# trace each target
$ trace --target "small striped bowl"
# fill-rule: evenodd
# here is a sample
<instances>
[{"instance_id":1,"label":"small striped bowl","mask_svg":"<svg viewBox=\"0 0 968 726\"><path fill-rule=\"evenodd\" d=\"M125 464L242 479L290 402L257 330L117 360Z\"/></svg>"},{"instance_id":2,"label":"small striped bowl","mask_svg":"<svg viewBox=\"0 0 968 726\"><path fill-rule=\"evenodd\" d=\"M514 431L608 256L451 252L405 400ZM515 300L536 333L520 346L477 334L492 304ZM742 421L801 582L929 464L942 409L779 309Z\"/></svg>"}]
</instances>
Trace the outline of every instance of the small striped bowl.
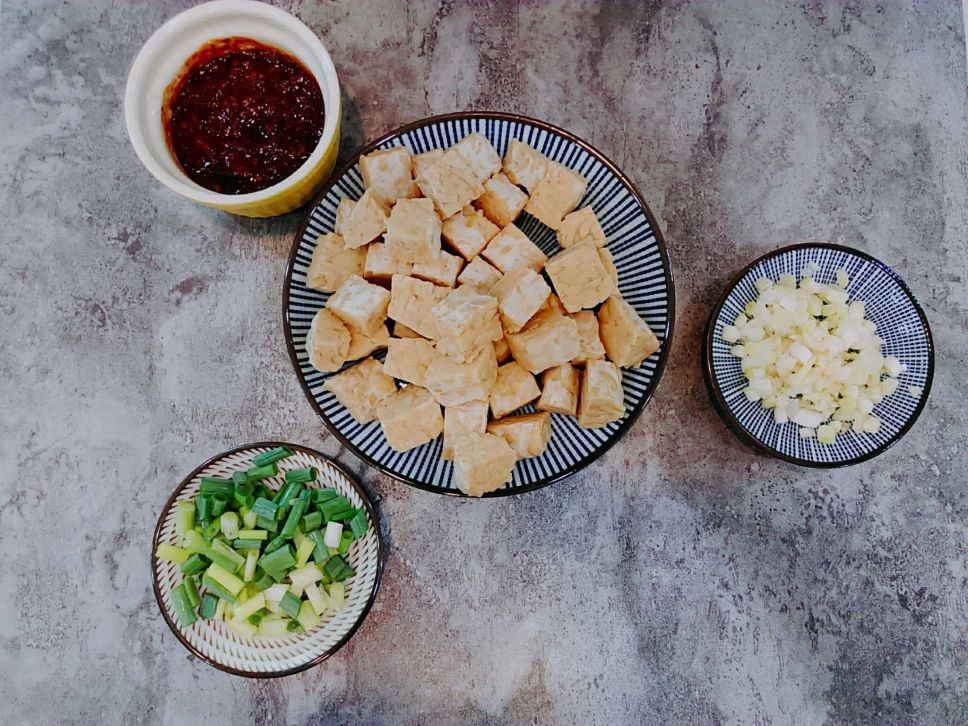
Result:
<instances>
[{"instance_id":1,"label":"small striped bowl","mask_svg":"<svg viewBox=\"0 0 968 726\"><path fill-rule=\"evenodd\" d=\"M812 467L837 467L859 463L880 454L900 439L912 426L925 406L933 379L934 349L929 325L922 309L907 286L890 268L864 252L834 244L799 244L777 250L754 261L736 276L714 308L707 323L702 355L702 370L713 402L726 423L742 441L759 452L795 464ZM722 328L733 322L746 305L757 297L756 280L765 277L776 281L780 275L790 273L799 279L802 269L812 261L821 270L813 277L820 283L833 283L837 269L845 269L849 277L848 293L851 299L866 302L866 317L877 325L877 334L885 341L881 352L898 358L908 369L901 375L899 389L872 410L883 421L878 434L858 434L852 430L838 435L834 444L824 445L813 439L801 439L796 424L776 424L772 412L763 408L759 402L749 402L741 391L747 384L739 359L730 353L731 345L722 339ZM920 390L915 396L908 392L911 385Z\"/></svg>"},{"instance_id":2,"label":"small striped bowl","mask_svg":"<svg viewBox=\"0 0 968 726\"><path fill-rule=\"evenodd\" d=\"M625 433L651 398L664 368L672 339L674 315L674 290L672 272L661 233L643 198L628 179L606 157L579 138L547 123L512 114L467 112L429 118L394 131L361 150L360 154L401 145L414 154L451 146L474 131L485 135L503 157L511 139L521 140L557 162L581 173L589 183L579 207L591 205L603 227L618 272L620 292L657 335L663 346L638 369L622 371L627 413L622 419L595 430L581 429L572 417L552 413L552 438L543 456L518 461L510 483L487 496L501 496L529 491L556 482L582 469L603 454ZM334 229L336 208L343 197L358 199L364 191L357 156L333 178L311 209L293 244L286 274L283 297L285 335L292 362L307 398L329 429L360 458L398 480L426 490L455 495L463 495L452 483L453 464L442 459L442 438L400 454L389 447L377 421L360 426L323 386L327 376L311 367L304 348L312 317L325 303L329 295L306 287L306 273L318 236ZM558 251L555 232L524 212L515 222L548 256ZM531 405L519 410L519 414L535 411Z\"/></svg>"},{"instance_id":3,"label":"small striped bowl","mask_svg":"<svg viewBox=\"0 0 968 726\"><path fill-rule=\"evenodd\" d=\"M376 597L385 559L378 518L366 492L337 464L316 451L296 445L277 442L264 442L240 447L214 457L197 468L178 486L165 505L156 527L152 547L152 568L154 593L166 622L180 642L196 656L213 666L235 675L264 678L290 675L317 665L340 649L361 625ZM175 501L192 499L199 489L202 476L230 477L233 471L250 468L252 457L283 444L293 449L294 455L280 462L280 475L264 481L268 486L277 490L284 482L284 470L314 466L320 472L317 481L309 486L335 488L355 505L366 509L370 523L366 535L353 543L347 557L357 573L346 582L346 607L338 613L325 615L311 632L290 634L286 636L246 638L223 622L199 619L187 629L177 625L171 592L183 579L178 565L155 558L154 553L161 542L177 545Z\"/></svg>"}]
</instances>

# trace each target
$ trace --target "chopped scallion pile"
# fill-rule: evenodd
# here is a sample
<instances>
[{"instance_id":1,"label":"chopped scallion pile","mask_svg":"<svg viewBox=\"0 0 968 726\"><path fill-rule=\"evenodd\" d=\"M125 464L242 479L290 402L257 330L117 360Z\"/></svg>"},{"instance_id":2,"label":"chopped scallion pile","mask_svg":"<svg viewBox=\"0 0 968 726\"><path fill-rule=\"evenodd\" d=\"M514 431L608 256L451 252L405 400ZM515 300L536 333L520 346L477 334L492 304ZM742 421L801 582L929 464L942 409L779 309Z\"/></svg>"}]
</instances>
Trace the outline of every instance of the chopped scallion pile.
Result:
<instances>
[{"instance_id":1,"label":"chopped scallion pile","mask_svg":"<svg viewBox=\"0 0 968 726\"><path fill-rule=\"evenodd\" d=\"M294 453L287 447L279 447L255 456L247 470L234 472L230 478L203 477L197 496L175 503L177 544L160 542L155 557L178 565L184 579L172 592L172 603L179 626L188 628L198 620L224 620L242 635L275 637L314 628L325 613L343 609L346 595L345 582L356 574L348 558L352 542L364 536L369 527L368 514L335 489L311 487L319 475L314 467L281 471L277 465ZM267 486L267 479L281 475L285 481L277 491Z\"/></svg>"}]
</instances>

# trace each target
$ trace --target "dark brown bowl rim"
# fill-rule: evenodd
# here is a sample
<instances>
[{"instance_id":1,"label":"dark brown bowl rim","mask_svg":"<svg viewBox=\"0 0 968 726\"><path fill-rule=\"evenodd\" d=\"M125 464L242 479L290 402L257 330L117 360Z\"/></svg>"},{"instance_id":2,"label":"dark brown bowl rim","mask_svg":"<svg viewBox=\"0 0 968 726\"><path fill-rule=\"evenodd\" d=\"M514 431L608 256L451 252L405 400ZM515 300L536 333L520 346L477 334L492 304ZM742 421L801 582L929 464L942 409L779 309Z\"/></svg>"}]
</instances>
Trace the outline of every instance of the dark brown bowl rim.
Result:
<instances>
[{"instance_id":1,"label":"dark brown bowl rim","mask_svg":"<svg viewBox=\"0 0 968 726\"><path fill-rule=\"evenodd\" d=\"M928 400L933 382L935 363L935 352L932 334L926 315L911 290L894 270L873 256L856 248L830 243L800 243L779 248L758 257L732 277L707 319L701 351L701 367L707 389L717 412L727 426L740 441L758 453L796 465L812 468L839 468L858 464L880 455L894 445L910 430L921 414ZM925 335L928 358L928 366L923 394L918 404L906 422L890 439L867 453L841 461L821 462L787 455L757 439L743 426L729 408L713 370L711 353L715 323L725 302L738 284L754 267L767 260L799 249L828 249L848 253L877 266L887 273L898 285L911 302L919 318Z\"/></svg>"},{"instance_id":2,"label":"dark brown bowl rim","mask_svg":"<svg viewBox=\"0 0 968 726\"><path fill-rule=\"evenodd\" d=\"M284 677L298 673L318 665L339 651L352 637L366 618L377 596L382 578L386 554L378 517L370 497L351 473L337 461L311 448L286 442L271 441L246 444L215 455L194 469L176 488L166 501L156 524L149 559L154 593L157 604L168 626L182 645L196 657L218 669L234 675L255 679ZM348 480L360 496L376 530L378 544L376 577L367 601L357 620L346 634L328 650L307 663L279 672L261 672L238 669L218 662L198 650L184 636L169 614L163 602L155 570L155 555L159 542L163 523L169 510L187 485L202 471L223 458L246 450L258 448L274 448L279 446L286 446L292 449L324 460L335 466Z\"/></svg>"},{"instance_id":3,"label":"dark brown bowl rim","mask_svg":"<svg viewBox=\"0 0 968 726\"><path fill-rule=\"evenodd\" d=\"M642 208L653 232L663 264L663 270L668 292L668 317L663 344L653 377L640 401L609 439L598 449L555 475L521 486L489 492L480 498L490 498L518 495L539 489L566 479L586 467L609 451L626 433L653 397L666 366L672 344L675 322L675 286L671 263L662 232L651 210L636 186L607 156L576 135L547 122L514 113L486 111L463 111L427 117L392 130L360 149L351 159L332 174L318 195L308 207L294 240L286 266L282 299L284 333L291 362L304 394L320 419L344 446L365 463L397 481L422 490L449 496L468 497L463 492L425 483L410 477L397 474L362 452L333 425L320 408L300 372L296 350L293 342L288 310L288 301L295 260L301 242L315 209L339 179L358 163L360 156L369 153L385 142L418 128L442 122L467 119L489 119L528 124L558 135L579 146L598 160L629 189Z\"/></svg>"}]
</instances>

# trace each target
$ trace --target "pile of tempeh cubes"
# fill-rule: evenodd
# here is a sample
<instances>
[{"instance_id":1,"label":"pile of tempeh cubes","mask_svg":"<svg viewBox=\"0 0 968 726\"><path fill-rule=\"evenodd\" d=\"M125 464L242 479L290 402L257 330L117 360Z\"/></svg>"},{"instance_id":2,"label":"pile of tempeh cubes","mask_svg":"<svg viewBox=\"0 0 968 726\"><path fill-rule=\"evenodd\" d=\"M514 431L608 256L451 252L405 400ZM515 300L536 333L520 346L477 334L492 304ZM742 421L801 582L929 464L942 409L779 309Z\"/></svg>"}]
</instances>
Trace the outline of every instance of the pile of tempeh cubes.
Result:
<instances>
[{"instance_id":1,"label":"pile of tempeh cubes","mask_svg":"<svg viewBox=\"0 0 968 726\"><path fill-rule=\"evenodd\" d=\"M426 443L443 433L443 457L454 461L454 483L468 494L478 496L508 483L516 460L543 454L551 435L551 412L575 416L580 427L597 428L624 417L625 409L620 367L636 367L660 348L656 336L621 296L606 238L591 206L574 211L586 190L586 179L514 139L503 161L486 138L475 132L445 151L435 150L412 157L404 146L374 152L359 159L366 190L358 201L341 200L334 232L319 237L307 274L307 286L333 294L314 318L305 344L312 366L323 372L339 371L348 361L360 361L328 379L324 385L360 424L378 419L390 447L401 452ZM523 210L555 230L562 251L549 259L513 222ZM508 415L533 401L540 414ZM388 350L383 364L370 355L383 348Z\"/></svg>"}]
</instances>

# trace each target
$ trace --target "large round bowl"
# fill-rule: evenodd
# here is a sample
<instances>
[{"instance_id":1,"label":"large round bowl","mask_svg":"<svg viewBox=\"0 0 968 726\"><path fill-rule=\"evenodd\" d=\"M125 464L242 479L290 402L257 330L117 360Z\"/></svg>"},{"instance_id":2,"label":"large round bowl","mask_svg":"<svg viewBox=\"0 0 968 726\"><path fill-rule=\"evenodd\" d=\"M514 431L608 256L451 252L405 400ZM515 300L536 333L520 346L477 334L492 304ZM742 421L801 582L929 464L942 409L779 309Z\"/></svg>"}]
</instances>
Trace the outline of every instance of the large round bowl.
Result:
<instances>
[{"instance_id":1,"label":"large round bowl","mask_svg":"<svg viewBox=\"0 0 968 726\"><path fill-rule=\"evenodd\" d=\"M618 272L620 292L658 336L663 346L638 369L622 371L627 412L621 420L593 430L579 428L574 418L552 413L552 439L543 456L518 461L511 482L490 495L498 496L525 492L556 482L578 471L605 453L629 428L653 395L667 359L673 332L674 308L673 276L663 240L650 209L629 179L607 158L578 137L544 122L512 114L467 112L429 118L395 130L361 150L360 154L401 145L414 154L451 146L469 133L483 133L503 157L511 139L521 140L557 162L581 173L588 181L587 191L579 206L591 205L602 224ZM452 482L453 464L443 460L441 438L401 454L389 447L377 421L360 426L322 385L328 376L313 369L304 348L311 320L329 296L306 287L306 273L318 236L334 229L336 209L341 198L359 199L364 190L357 157L334 176L308 214L294 241L286 272L283 299L285 337L294 368L309 402L332 432L361 459L398 480L423 489L448 494L461 495ZM554 232L525 213L515 222L549 256L559 250Z\"/></svg>"},{"instance_id":2,"label":"large round bowl","mask_svg":"<svg viewBox=\"0 0 968 726\"><path fill-rule=\"evenodd\" d=\"M706 329L702 355L702 370L712 399L722 418L739 439L757 452L795 464L810 467L837 467L859 463L878 455L902 438L915 422L925 405L930 391L934 368L934 349L929 325L923 311L908 287L889 267L864 252L834 244L799 244L774 251L752 262L733 279L712 311ZM822 444L814 438L801 438L795 423L776 425L772 411L763 408L759 402L749 402L742 391L748 383L741 369L741 359L730 353L731 344L722 338L723 327L732 323L748 303L757 297L756 280L765 277L775 281L783 274L791 274L799 279L801 272L811 262L820 269L814 276L818 283L833 283L837 269L845 269L849 277L847 291L851 299L866 302L866 317L877 325L877 336L883 339L882 354L896 357L906 366L897 391L875 406L873 413L881 419L881 428L877 434L849 432L839 434L833 444Z\"/></svg>"},{"instance_id":3,"label":"large round bowl","mask_svg":"<svg viewBox=\"0 0 968 726\"><path fill-rule=\"evenodd\" d=\"M240 447L218 455L199 466L180 483L166 503L158 520L152 545L152 569L154 593L166 622L180 642L192 653L211 665L235 675L264 678L290 675L319 664L337 651L351 638L365 618L377 595L385 559L378 518L366 493L352 477L337 464L318 452L301 446L279 442L263 442ZM307 633L293 633L283 637L244 637L224 622L200 619L187 629L177 624L172 601L172 591L183 579L178 565L155 558L154 553L161 542L177 545L175 503L180 500L191 500L199 490L202 476L231 478L231 472L250 468L252 457L279 446L288 446L295 453L279 463L280 474L262 482L276 490L284 483L283 471L295 468L315 467L319 474L317 481L307 486L335 488L357 507L365 507L370 526L364 536L353 543L347 555L357 573L347 581L345 608L337 613L325 615L314 629Z\"/></svg>"}]
</instances>

